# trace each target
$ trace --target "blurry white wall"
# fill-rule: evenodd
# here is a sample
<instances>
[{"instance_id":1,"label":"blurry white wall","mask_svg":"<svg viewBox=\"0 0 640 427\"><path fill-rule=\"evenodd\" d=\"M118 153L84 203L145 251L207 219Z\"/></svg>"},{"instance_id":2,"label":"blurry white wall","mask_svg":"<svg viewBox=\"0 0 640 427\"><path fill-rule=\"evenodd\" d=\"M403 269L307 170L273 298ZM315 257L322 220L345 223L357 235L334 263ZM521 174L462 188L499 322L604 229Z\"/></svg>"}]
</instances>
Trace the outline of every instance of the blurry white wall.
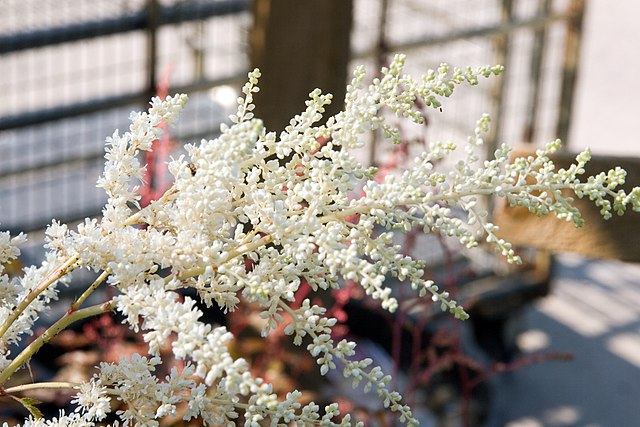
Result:
<instances>
[{"instance_id":1,"label":"blurry white wall","mask_svg":"<svg viewBox=\"0 0 640 427\"><path fill-rule=\"evenodd\" d=\"M595 153L600 153L625 156L640 156L640 26L637 21L640 14L640 3L636 0L620 0L614 1L592 0L587 3L587 13L584 24L583 46L577 92L571 131L571 149L578 150L589 145Z\"/></svg>"}]
</instances>

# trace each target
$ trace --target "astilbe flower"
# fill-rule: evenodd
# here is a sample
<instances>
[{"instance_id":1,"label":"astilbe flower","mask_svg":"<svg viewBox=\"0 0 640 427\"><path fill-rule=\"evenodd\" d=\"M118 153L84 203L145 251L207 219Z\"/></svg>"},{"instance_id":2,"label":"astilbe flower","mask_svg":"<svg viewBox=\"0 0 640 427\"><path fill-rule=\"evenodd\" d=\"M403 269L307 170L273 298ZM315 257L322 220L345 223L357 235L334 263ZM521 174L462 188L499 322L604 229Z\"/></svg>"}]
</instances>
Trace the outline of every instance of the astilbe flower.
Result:
<instances>
[{"instance_id":1,"label":"astilbe flower","mask_svg":"<svg viewBox=\"0 0 640 427\"><path fill-rule=\"evenodd\" d=\"M347 341L334 342L330 331L336 320L325 316L326 310L307 299L291 308L302 280L315 291L339 288L342 280L357 281L371 297L392 313L399 306L384 278L395 276L460 319L468 318L464 310L434 283L424 279L424 262L402 255L390 232L375 236L376 225L405 232L416 228L454 238L471 248L484 238L512 262L520 261L508 242L504 242L477 203L482 196L496 195L540 215L550 213L581 226L582 220L565 189L595 201L606 218L629 207L640 212L640 188L627 193L615 189L624 182L625 172L619 169L580 181L589 152L581 153L573 167L557 171L548 156L560 147L556 140L530 157L508 162L509 147L503 145L492 160L482 161L476 153L490 119L482 117L464 149L467 156L446 173L433 166L458 148L452 143L434 143L402 175L387 175L381 183L372 180L375 170L359 163L350 151L363 145L364 133L378 129L393 142L399 142L399 132L385 118L385 110L420 124L424 116L414 108L418 98L429 107L438 108L460 83L476 84L479 78L501 73L501 66L451 71L445 64L417 79L403 73L404 56L397 56L369 86L364 83L365 71L359 67L347 91L344 111L319 124L331 96L314 89L303 113L294 117L282 133L268 132L252 112L259 71L251 72L230 127L223 124L220 138L185 147L188 152L168 165L176 181L163 197L140 210L135 184L144 174L137 157L141 150L150 150L161 121L172 121L188 99L185 95L152 100L149 113L132 113L130 131L109 137L104 172L98 183L109 195L101 220L87 220L74 231L54 221L48 230L49 257L43 267L31 269L23 279L0 278L3 295L0 312L0 385L39 348L36 344L12 360L7 348L29 332L35 318L55 295L55 286L69 271L84 266L102 273L51 331L53 335L74 320L116 308L135 332L141 331L149 347L149 357L137 355L105 365L85 384L77 385L76 412L49 421L47 425L73 425L79 420L89 423L100 421L110 412L111 398L127 404L117 413L124 425L157 425L162 416L175 415L178 404L186 405L185 420L199 416L207 425L233 425L243 416L245 426L259 426L266 419L273 425L351 425L351 416L340 414L335 403L321 410L314 402L302 407L297 390L279 401L269 384L251 375L247 361L233 358L227 349L232 336L225 328L205 323L194 299L177 294L181 288L194 288L204 304L233 312L241 299L259 308L265 337L282 322L296 345L304 344L325 375L340 360L344 376L372 391L409 426L418 423L398 393L388 389L391 379L369 359L353 360L355 344ZM174 357L188 361L183 371L173 370L164 381L153 375L162 351L169 344ZM112 301L82 310L79 305L105 279L120 292ZM17 256L16 244L23 240L2 235L0 253L4 260ZM45 425L32 417L23 425ZM363 197L351 198L361 184Z\"/></svg>"}]
</instances>

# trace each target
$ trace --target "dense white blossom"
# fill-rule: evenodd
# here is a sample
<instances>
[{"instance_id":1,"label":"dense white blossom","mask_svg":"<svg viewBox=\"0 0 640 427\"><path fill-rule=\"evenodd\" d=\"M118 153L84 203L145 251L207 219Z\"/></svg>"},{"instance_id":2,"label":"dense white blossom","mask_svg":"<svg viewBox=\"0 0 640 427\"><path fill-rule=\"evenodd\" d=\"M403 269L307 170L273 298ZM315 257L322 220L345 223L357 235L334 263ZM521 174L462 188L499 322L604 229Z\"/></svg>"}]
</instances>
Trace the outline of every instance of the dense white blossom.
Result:
<instances>
[{"instance_id":1,"label":"dense white blossom","mask_svg":"<svg viewBox=\"0 0 640 427\"><path fill-rule=\"evenodd\" d=\"M370 85L365 84L365 68L358 68L347 91L344 111L318 125L332 96L313 90L303 112L293 118L282 133L269 132L252 113L259 72L251 72L230 127L223 124L220 138L186 146L186 154L168 164L176 182L162 197L141 210L136 186L145 171L138 158L160 136L159 123L172 121L187 101L185 95L152 100L148 113L132 113L130 130L108 137L104 173L97 183L109 196L101 220L87 220L74 231L54 221L47 231L49 255L42 267L28 269L20 280L1 276L0 333L0 386L23 362L22 358L11 359L7 346L30 332L34 320L55 296L55 285L71 270L85 266L99 272L119 292L111 302L81 310L74 306L58 324L115 308L134 331L142 334L149 347L149 356L135 355L111 364L102 363L93 378L78 387L77 411L48 422L30 419L24 425L90 425L105 418L115 400L126 404L116 413L124 425L157 425L164 416L175 416L179 404L185 408L184 419L201 418L206 425L233 425L241 417L245 426L298 424L351 425L351 416L339 414L338 406L300 405L297 390L279 400L269 384L251 375L247 361L233 358L228 348L233 336L224 328L206 323L194 298L181 296L179 289L191 287L205 304L233 312L242 299L259 310L265 336L285 322L284 332L316 358L322 375L340 365L344 376L380 397L381 402L409 426L417 423L399 393L388 389L392 379L369 359L355 360L355 344L344 340L335 342L331 331L337 320L326 316L326 310L306 299L295 310L291 305L303 280L314 290L339 288L343 280L353 280L390 312L399 306L385 280L390 275L408 283L420 296L426 296L458 318L468 317L464 310L425 276L425 263L402 254L400 247L392 243L392 232L377 233L378 227L405 232L416 228L454 238L471 248L484 238L513 263L519 260L508 242L501 240L477 202L482 196L495 195L540 215L550 213L581 226L582 220L565 189L594 201L606 218L629 207L640 212L640 188L627 193L617 189L624 181L625 173L620 168L580 181L589 152L579 154L576 164L566 170L557 170L548 156L560 147L556 140L533 156L508 162L509 147L499 147L493 159L482 160L476 153L490 120L483 116L463 149L465 156L449 172L438 171L434 164L459 148L454 143L433 143L405 172L374 181L375 169L361 165L350 151L363 145L365 131L380 129L391 142L399 142L399 131L385 118L384 110L420 124L425 118L414 106L417 98L429 107L438 108L460 83L477 84L479 78L500 73L501 66L450 70L445 64L417 79L403 73L404 57L398 56ZM162 379L155 374L163 350L169 347L174 358L185 360L186 366ZM15 258L21 237L12 239L0 233L0 260ZM79 299L79 304L101 283L99 279ZM363 189L362 197L354 197L356 187Z\"/></svg>"},{"instance_id":2,"label":"dense white blossom","mask_svg":"<svg viewBox=\"0 0 640 427\"><path fill-rule=\"evenodd\" d=\"M110 398L107 394L106 387L102 386L99 382L88 382L81 385L77 394L71 403L78 404L76 412L83 412L86 419L99 421L105 418L110 411Z\"/></svg>"}]
</instances>

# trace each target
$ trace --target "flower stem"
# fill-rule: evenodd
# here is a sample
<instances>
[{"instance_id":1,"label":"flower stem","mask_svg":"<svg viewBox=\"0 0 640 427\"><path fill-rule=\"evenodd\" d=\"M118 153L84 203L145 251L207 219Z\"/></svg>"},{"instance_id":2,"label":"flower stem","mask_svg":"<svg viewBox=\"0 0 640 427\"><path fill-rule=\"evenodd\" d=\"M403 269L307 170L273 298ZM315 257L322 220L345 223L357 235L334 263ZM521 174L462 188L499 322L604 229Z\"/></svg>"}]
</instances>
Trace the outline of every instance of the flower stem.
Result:
<instances>
[{"instance_id":1,"label":"flower stem","mask_svg":"<svg viewBox=\"0 0 640 427\"><path fill-rule=\"evenodd\" d=\"M41 382L35 383L25 384L7 388L2 391L3 394L12 394L20 392L32 390L47 389L74 389L80 386L80 383L64 382Z\"/></svg>"},{"instance_id":2,"label":"flower stem","mask_svg":"<svg viewBox=\"0 0 640 427\"><path fill-rule=\"evenodd\" d=\"M41 335L24 349L0 374L0 385L4 384L11 375L34 355L43 345L49 341L60 332L76 321L114 310L115 305L115 301L111 300L110 301L75 311L69 311L60 319L50 327Z\"/></svg>"},{"instance_id":3,"label":"flower stem","mask_svg":"<svg viewBox=\"0 0 640 427\"><path fill-rule=\"evenodd\" d=\"M33 289L27 295L14 310L4 323L0 327L0 337L1 339L11 326L31 303L52 284L70 272L72 266L79 260L79 254L77 254L68 258L50 274L49 274Z\"/></svg>"},{"instance_id":4,"label":"flower stem","mask_svg":"<svg viewBox=\"0 0 640 427\"><path fill-rule=\"evenodd\" d=\"M108 269L100 274L95 280L83 293L78 299L71 304L70 311L76 311L82 304L109 275L112 272Z\"/></svg>"}]
</instances>

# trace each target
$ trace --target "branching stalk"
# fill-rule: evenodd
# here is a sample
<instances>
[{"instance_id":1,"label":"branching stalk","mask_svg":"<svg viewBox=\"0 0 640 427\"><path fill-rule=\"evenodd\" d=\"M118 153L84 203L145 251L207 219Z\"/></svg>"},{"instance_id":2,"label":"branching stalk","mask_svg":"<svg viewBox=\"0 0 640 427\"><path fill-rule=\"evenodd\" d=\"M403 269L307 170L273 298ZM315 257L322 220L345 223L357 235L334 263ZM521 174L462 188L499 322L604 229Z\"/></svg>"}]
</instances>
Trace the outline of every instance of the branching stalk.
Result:
<instances>
[{"instance_id":1,"label":"branching stalk","mask_svg":"<svg viewBox=\"0 0 640 427\"><path fill-rule=\"evenodd\" d=\"M0 385L4 384L13 373L25 363L46 343L71 324L77 321L111 311L115 308L115 302L111 300L104 303L78 310L73 312L69 311L60 319L50 327L40 336L25 348L0 374Z\"/></svg>"},{"instance_id":2,"label":"branching stalk","mask_svg":"<svg viewBox=\"0 0 640 427\"><path fill-rule=\"evenodd\" d=\"M77 254L70 257L45 278L38 286L30 291L27 295L19 304L7 319L5 323L0 326L0 338L2 338L12 325L33 301L52 284L67 274L72 270L72 266L77 262L80 256Z\"/></svg>"},{"instance_id":3,"label":"branching stalk","mask_svg":"<svg viewBox=\"0 0 640 427\"><path fill-rule=\"evenodd\" d=\"M95 290L109 275L112 272L108 269L100 274L95 280L83 293L78 299L71 304L70 311L76 311L83 303Z\"/></svg>"}]
</instances>

